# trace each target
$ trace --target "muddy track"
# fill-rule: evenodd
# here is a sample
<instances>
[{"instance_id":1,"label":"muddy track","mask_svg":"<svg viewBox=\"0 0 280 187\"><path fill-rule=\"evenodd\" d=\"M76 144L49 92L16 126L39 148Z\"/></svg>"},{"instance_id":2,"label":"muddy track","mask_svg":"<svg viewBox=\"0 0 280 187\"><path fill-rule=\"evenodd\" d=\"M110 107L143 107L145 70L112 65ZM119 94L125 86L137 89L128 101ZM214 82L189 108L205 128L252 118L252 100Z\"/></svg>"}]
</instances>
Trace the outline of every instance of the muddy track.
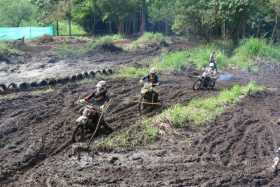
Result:
<instances>
[{"instance_id":1,"label":"muddy track","mask_svg":"<svg viewBox=\"0 0 280 187\"><path fill-rule=\"evenodd\" d=\"M75 127L73 122L78 116L79 107L75 103L80 96L88 94L93 88L93 84L71 84L58 89L53 92L40 95L32 95L32 92L23 93L19 93L11 98L0 99L0 161L1 165L0 180L0 184L9 183L13 181L17 181L18 177L34 168L43 161L47 159L48 161L52 160L51 154L60 146L70 139L72 133ZM136 123L140 118L137 109L137 103L130 102L138 96L140 89L138 80L116 79L108 81L109 89L113 98L112 108L106 116L106 121L115 131L120 130ZM147 115L154 115L162 109L174 104L189 101L195 97L204 97L216 94L219 89L230 86L233 84L221 84L216 91L209 91L195 92L191 90L193 81L184 74L177 75L175 80L173 75L162 75L162 86L159 87L160 97L164 104L162 108ZM63 155L65 151L63 151L58 155Z\"/></svg>"},{"instance_id":2,"label":"muddy track","mask_svg":"<svg viewBox=\"0 0 280 187\"><path fill-rule=\"evenodd\" d=\"M244 99L237 107L230 109L212 123L207 126L202 132L197 128L188 128L180 130L180 134L185 134L185 137L175 135L154 144L145 148L127 152L122 152L100 153L91 157L90 155L84 154L79 162L75 156L68 157L68 153L58 155L54 158L49 158L35 168L33 168L20 177L20 183L29 185L58 186L64 185L69 186L210 186L279 186L280 181L278 175L273 175L269 170L274 154L275 145L280 145L280 127L269 122L279 115L274 109L280 106L280 97L277 93L267 92L265 93L252 95ZM194 140L192 144L188 143L190 139Z\"/></svg>"}]
</instances>

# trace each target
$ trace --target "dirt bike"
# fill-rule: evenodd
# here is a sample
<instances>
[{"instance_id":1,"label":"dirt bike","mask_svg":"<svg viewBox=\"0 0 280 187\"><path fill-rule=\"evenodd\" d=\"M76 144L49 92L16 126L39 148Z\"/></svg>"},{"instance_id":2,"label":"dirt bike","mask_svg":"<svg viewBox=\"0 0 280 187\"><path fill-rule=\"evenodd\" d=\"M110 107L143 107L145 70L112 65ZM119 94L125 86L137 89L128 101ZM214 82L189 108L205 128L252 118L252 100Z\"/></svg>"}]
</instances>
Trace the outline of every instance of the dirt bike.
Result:
<instances>
[{"instance_id":1,"label":"dirt bike","mask_svg":"<svg viewBox=\"0 0 280 187\"><path fill-rule=\"evenodd\" d=\"M155 89L156 84L149 83L145 83L144 86L141 91L141 95L139 100L138 109L140 114L143 114L145 110L152 109L156 107L161 106L160 100L159 99L159 95L157 91Z\"/></svg>"},{"instance_id":2,"label":"dirt bike","mask_svg":"<svg viewBox=\"0 0 280 187\"><path fill-rule=\"evenodd\" d=\"M94 106L88 103L85 103L86 106L80 110L81 115L76 121L77 126L74 131L72 135L72 141L75 142L80 142L85 140L86 136L86 135L91 134L95 131L97 130L98 126L96 125L102 126L106 126L107 128L107 125L104 119L101 111Z\"/></svg>"},{"instance_id":3,"label":"dirt bike","mask_svg":"<svg viewBox=\"0 0 280 187\"><path fill-rule=\"evenodd\" d=\"M208 77L204 77L203 76L199 77L194 83L193 86L193 90L209 89L213 89L215 88L216 80L215 78Z\"/></svg>"}]
</instances>

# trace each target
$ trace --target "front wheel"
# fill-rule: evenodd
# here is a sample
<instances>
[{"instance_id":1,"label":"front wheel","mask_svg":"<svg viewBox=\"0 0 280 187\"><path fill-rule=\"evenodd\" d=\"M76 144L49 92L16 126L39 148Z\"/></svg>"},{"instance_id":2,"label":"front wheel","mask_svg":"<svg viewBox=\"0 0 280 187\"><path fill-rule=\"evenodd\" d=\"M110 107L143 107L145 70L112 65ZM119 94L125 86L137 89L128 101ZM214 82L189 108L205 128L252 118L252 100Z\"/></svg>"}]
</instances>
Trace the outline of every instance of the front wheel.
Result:
<instances>
[{"instance_id":1,"label":"front wheel","mask_svg":"<svg viewBox=\"0 0 280 187\"><path fill-rule=\"evenodd\" d=\"M74 131L72 137L72 141L75 142L82 142L84 139L85 134L85 130L82 125L78 125Z\"/></svg>"},{"instance_id":2,"label":"front wheel","mask_svg":"<svg viewBox=\"0 0 280 187\"><path fill-rule=\"evenodd\" d=\"M201 89L203 83L201 79L199 79L195 81L193 85L193 90L197 90Z\"/></svg>"},{"instance_id":3,"label":"front wheel","mask_svg":"<svg viewBox=\"0 0 280 187\"><path fill-rule=\"evenodd\" d=\"M215 87L216 81L213 79L212 78L208 86L208 87L213 90Z\"/></svg>"}]
</instances>

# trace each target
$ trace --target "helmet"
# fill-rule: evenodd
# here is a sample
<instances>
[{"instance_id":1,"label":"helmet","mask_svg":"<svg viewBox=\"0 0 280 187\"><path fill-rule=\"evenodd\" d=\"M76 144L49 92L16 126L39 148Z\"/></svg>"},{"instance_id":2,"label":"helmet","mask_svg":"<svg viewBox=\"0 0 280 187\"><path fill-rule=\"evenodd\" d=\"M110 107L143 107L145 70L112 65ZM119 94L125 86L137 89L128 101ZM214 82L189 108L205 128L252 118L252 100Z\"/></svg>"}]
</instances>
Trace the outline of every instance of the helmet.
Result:
<instances>
[{"instance_id":1,"label":"helmet","mask_svg":"<svg viewBox=\"0 0 280 187\"><path fill-rule=\"evenodd\" d=\"M209 65L212 69L214 67L214 63L210 63Z\"/></svg>"},{"instance_id":2,"label":"helmet","mask_svg":"<svg viewBox=\"0 0 280 187\"><path fill-rule=\"evenodd\" d=\"M155 74L156 72L155 68L151 68L149 73L151 74Z\"/></svg>"},{"instance_id":3,"label":"helmet","mask_svg":"<svg viewBox=\"0 0 280 187\"><path fill-rule=\"evenodd\" d=\"M97 88L101 88L105 86L106 85L106 81L99 81L96 86Z\"/></svg>"},{"instance_id":4,"label":"helmet","mask_svg":"<svg viewBox=\"0 0 280 187\"><path fill-rule=\"evenodd\" d=\"M280 125L280 117L277 121L277 124Z\"/></svg>"}]
</instances>

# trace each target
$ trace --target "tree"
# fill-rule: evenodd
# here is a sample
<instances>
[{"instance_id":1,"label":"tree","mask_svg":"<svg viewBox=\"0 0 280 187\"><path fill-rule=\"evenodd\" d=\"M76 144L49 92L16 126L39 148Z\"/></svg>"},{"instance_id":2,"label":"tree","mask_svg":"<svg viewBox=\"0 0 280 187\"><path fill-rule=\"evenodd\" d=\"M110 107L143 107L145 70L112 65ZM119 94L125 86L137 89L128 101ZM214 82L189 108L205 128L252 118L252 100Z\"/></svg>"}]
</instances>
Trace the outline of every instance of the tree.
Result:
<instances>
[{"instance_id":1,"label":"tree","mask_svg":"<svg viewBox=\"0 0 280 187\"><path fill-rule=\"evenodd\" d=\"M35 19L36 9L28 0L21 0L15 1L5 0L1 0L0 3L0 25L3 26L19 27L20 26L25 22L28 22L33 20L31 19Z\"/></svg>"},{"instance_id":2,"label":"tree","mask_svg":"<svg viewBox=\"0 0 280 187\"><path fill-rule=\"evenodd\" d=\"M155 22L159 22L164 23L164 30L166 34L168 34L170 30L170 26L173 24L175 16L175 4L173 1L165 0L152 0L148 8L149 17L151 18L151 21Z\"/></svg>"},{"instance_id":3,"label":"tree","mask_svg":"<svg viewBox=\"0 0 280 187\"><path fill-rule=\"evenodd\" d=\"M280 15L280 0L270 0L270 4L273 12L274 18L274 24L272 34L271 39L273 42L276 38L275 37L277 33L278 24L278 20Z\"/></svg>"}]
</instances>

